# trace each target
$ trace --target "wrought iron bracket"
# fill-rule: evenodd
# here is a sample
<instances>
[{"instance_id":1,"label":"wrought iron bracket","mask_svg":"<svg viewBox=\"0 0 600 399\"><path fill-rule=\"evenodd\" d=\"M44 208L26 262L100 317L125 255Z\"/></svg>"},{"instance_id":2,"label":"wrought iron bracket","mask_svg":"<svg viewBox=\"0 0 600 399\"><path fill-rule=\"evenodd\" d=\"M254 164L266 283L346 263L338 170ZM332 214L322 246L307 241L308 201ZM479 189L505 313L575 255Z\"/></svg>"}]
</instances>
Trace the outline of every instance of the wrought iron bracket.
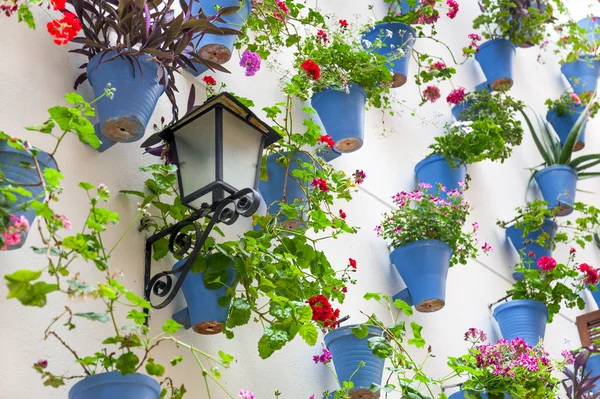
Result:
<instances>
[{"instance_id":1,"label":"wrought iron bracket","mask_svg":"<svg viewBox=\"0 0 600 399\"><path fill-rule=\"evenodd\" d=\"M153 235L146 240L144 266L144 298L149 301L154 309L161 309L167 306L176 296L203 246L216 223L230 225L236 222L239 216L250 217L258 210L262 199L258 192L246 187L211 205L205 204L187 218ZM152 259L153 245L156 241L169 236L169 252L178 257L187 257L187 261L174 270L162 271L152 275ZM203 230L196 221L210 216L207 226ZM165 299L156 305L151 303L151 294ZM194 228L189 232L182 230L190 226ZM175 284L173 278L177 279Z\"/></svg>"}]
</instances>

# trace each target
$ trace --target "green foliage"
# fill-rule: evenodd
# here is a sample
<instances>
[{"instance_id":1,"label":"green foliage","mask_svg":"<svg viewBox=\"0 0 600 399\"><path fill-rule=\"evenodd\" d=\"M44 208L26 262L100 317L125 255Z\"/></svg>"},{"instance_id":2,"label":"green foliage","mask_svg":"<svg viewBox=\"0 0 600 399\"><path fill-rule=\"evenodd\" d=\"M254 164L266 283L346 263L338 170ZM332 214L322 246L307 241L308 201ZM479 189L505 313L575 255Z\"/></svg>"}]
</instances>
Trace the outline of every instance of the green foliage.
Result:
<instances>
[{"instance_id":1,"label":"green foliage","mask_svg":"<svg viewBox=\"0 0 600 399\"><path fill-rule=\"evenodd\" d=\"M482 12L473 21L473 29L481 29L483 37L487 39L507 39L518 46L526 46L539 45L544 39L548 29L553 23L557 13L565 11L560 0L539 1L535 0L480 0ZM539 8L538 4L545 4Z\"/></svg>"},{"instance_id":2,"label":"green foliage","mask_svg":"<svg viewBox=\"0 0 600 399\"><path fill-rule=\"evenodd\" d=\"M451 267L457 263L465 264L469 258L476 258L478 251L475 240L477 229L477 224L473 223L471 228L465 227L466 218L473 208L465 200L461 191L447 196L447 200L441 200L438 193L432 193L428 190L431 186L427 183L421 183L419 188L410 193L403 192L394 196L394 201L398 207L384 215L380 226L375 227L378 234L395 248L417 241L430 239L442 241L449 245L452 249L453 255L450 261ZM435 202L429 199L436 198Z\"/></svg>"},{"instance_id":3,"label":"green foliage","mask_svg":"<svg viewBox=\"0 0 600 399\"><path fill-rule=\"evenodd\" d=\"M559 99L552 101L554 100L547 99L545 103L549 112L555 111L557 117L561 117L567 115L571 115L576 112L581 110L581 108L589 104L588 115L590 119L594 118L600 110L600 103L594 93L582 93L578 96L575 92L570 92L562 95Z\"/></svg>"},{"instance_id":4,"label":"green foliage","mask_svg":"<svg viewBox=\"0 0 600 399\"><path fill-rule=\"evenodd\" d=\"M587 29L580 27L575 20L569 18L564 22L557 24L556 29L561 32L561 38L555 42L557 48L554 53L561 53L562 57L561 64L565 62L573 62L579 60L584 60L591 61L598 60L600 56L600 41L590 41ZM586 88L586 90L595 91L595 88ZM578 82L571 82L574 84L578 84Z\"/></svg>"},{"instance_id":5,"label":"green foliage","mask_svg":"<svg viewBox=\"0 0 600 399\"><path fill-rule=\"evenodd\" d=\"M460 115L462 122L457 122L452 125L446 125L446 135L435 137L435 143L430 146L434 153L442 154L454 168L462 164L470 164L487 160L503 162L511 156L513 147L520 145L523 137L523 129L520 122L515 117L516 112L524 110L524 104L503 92L490 92L486 90L479 90L467 95L463 103L465 108Z\"/></svg>"}]
</instances>

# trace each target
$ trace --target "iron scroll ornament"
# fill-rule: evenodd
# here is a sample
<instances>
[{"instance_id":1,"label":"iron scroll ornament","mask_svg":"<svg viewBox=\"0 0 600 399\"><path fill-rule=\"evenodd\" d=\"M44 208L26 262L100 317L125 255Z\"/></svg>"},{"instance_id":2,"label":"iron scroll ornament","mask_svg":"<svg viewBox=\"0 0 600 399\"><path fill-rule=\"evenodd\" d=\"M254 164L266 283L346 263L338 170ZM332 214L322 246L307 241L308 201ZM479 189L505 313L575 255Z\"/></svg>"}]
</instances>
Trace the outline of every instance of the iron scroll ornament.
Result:
<instances>
[{"instance_id":1,"label":"iron scroll ornament","mask_svg":"<svg viewBox=\"0 0 600 399\"><path fill-rule=\"evenodd\" d=\"M236 222L239 216L250 217L258 210L261 202L261 196L257 191L246 187L211 205L205 204L189 217L173 225L150 237L146 241L145 251L144 294L145 299L149 301L154 309L161 309L167 306L177 295L197 256L210 234L215 224L220 223L230 225ZM168 271L162 271L151 277L151 268L153 243L169 235L169 250L174 256L181 257L187 254L191 250L185 263L176 269ZM207 217L211 214L207 227L203 231L196 222L198 219ZM151 294L165 299L157 305L151 304ZM192 231L194 238L190 233L182 231L189 226L193 227ZM174 274L178 274L175 284L172 279Z\"/></svg>"}]
</instances>

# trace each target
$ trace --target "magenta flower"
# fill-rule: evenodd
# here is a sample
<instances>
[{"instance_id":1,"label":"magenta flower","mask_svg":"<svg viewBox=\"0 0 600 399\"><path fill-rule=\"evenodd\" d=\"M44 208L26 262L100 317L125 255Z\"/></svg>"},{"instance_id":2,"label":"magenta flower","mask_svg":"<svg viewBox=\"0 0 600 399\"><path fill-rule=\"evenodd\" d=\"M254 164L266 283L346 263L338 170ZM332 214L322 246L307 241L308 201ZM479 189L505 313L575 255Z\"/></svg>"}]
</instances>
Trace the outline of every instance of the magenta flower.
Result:
<instances>
[{"instance_id":1,"label":"magenta flower","mask_svg":"<svg viewBox=\"0 0 600 399\"><path fill-rule=\"evenodd\" d=\"M247 49L242 55L240 62L240 66L246 68L246 76L255 76L256 72L260 70L261 64L261 59L259 55Z\"/></svg>"},{"instance_id":2,"label":"magenta flower","mask_svg":"<svg viewBox=\"0 0 600 399\"><path fill-rule=\"evenodd\" d=\"M567 365L571 365L574 364L574 359L573 355L571 351L564 349L561 353L562 357L563 355L564 360Z\"/></svg>"},{"instance_id":3,"label":"magenta flower","mask_svg":"<svg viewBox=\"0 0 600 399\"><path fill-rule=\"evenodd\" d=\"M556 267L556 262L552 257L546 256L542 256L542 257L538 259L537 264L542 270L548 272L553 271Z\"/></svg>"},{"instance_id":4,"label":"magenta flower","mask_svg":"<svg viewBox=\"0 0 600 399\"><path fill-rule=\"evenodd\" d=\"M328 350L324 348L321 355L317 355L313 356L313 360L315 364L321 363L325 364L329 363L332 359L332 355L331 354Z\"/></svg>"},{"instance_id":5,"label":"magenta flower","mask_svg":"<svg viewBox=\"0 0 600 399\"><path fill-rule=\"evenodd\" d=\"M456 17L458 10L459 12L459 7L458 3L454 0L446 0L446 4L449 8L447 15L450 19L454 19Z\"/></svg>"},{"instance_id":6,"label":"magenta flower","mask_svg":"<svg viewBox=\"0 0 600 399\"><path fill-rule=\"evenodd\" d=\"M447 96L446 101L451 104L458 104L464 100L466 94L465 93L465 88L463 87L459 87L456 89L452 90L450 94Z\"/></svg>"},{"instance_id":7,"label":"magenta flower","mask_svg":"<svg viewBox=\"0 0 600 399\"><path fill-rule=\"evenodd\" d=\"M433 103L438 100L441 96L439 88L436 86L430 85L425 88L423 92L423 96L426 100L431 102L432 103Z\"/></svg>"},{"instance_id":8,"label":"magenta flower","mask_svg":"<svg viewBox=\"0 0 600 399\"><path fill-rule=\"evenodd\" d=\"M239 397L243 398L244 399L255 399L255 397L253 393L249 391L242 389L239 393Z\"/></svg>"},{"instance_id":9,"label":"magenta flower","mask_svg":"<svg viewBox=\"0 0 600 399\"><path fill-rule=\"evenodd\" d=\"M40 360L35 364L38 366L43 369L46 369L48 365L48 361L46 360Z\"/></svg>"},{"instance_id":10,"label":"magenta flower","mask_svg":"<svg viewBox=\"0 0 600 399\"><path fill-rule=\"evenodd\" d=\"M483 246L480 248L482 249L484 253L488 253L493 251L493 247L486 242L485 242Z\"/></svg>"}]
</instances>

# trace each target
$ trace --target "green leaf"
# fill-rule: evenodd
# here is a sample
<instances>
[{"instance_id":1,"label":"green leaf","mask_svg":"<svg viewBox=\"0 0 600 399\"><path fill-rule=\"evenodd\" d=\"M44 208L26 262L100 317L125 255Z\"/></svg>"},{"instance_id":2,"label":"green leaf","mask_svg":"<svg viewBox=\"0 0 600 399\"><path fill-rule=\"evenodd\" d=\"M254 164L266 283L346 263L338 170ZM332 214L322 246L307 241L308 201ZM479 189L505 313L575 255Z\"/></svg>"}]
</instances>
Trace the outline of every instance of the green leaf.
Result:
<instances>
[{"instance_id":1,"label":"green leaf","mask_svg":"<svg viewBox=\"0 0 600 399\"><path fill-rule=\"evenodd\" d=\"M78 186L82 188L87 191L95 188L95 186L89 183L85 182L80 182Z\"/></svg>"},{"instance_id":2,"label":"green leaf","mask_svg":"<svg viewBox=\"0 0 600 399\"><path fill-rule=\"evenodd\" d=\"M413 310L411 306L410 306L404 301L400 299L396 299L393 304L398 309L402 310L402 312L408 316L410 316L413 314Z\"/></svg>"},{"instance_id":3,"label":"green leaf","mask_svg":"<svg viewBox=\"0 0 600 399\"><path fill-rule=\"evenodd\" d=\"M176 320L169 319L164 322L164 323L162 327L163 332L167 334L173 334L180 330L184 326L174 321Z\"/></svg>"},{"instance_id":4,"label":"green leaf","mask_svg":"<svg viewBox=\"0 0 600 399\"><path fill-rule=\"evenodd\" d=\"M125 295L128 300L134 305L141 307L145 309L150 309L151 307L151 303L146 300L130 291L128 291Z\"/></svg>"},{"instance_id":5,"label":"green leaf","mask_svg":"<svg viewBox=\"0 0 600 399\"><path fill-rule=\"evenodd\" d=\"M165 367L160 364L155 363L153 358L149 358L145 366L146 371L149 375L153 376L162 377L165 371Z\"/></svg>"},{"instance_id":6,"label":"green leaf","mask_svg":"<svg viewBox=\"0 0 600 399\"><path fill-rule=\"evenodd\" d=\"M235 359L233 356L220 350L219 350L218 354L222 361L225 367L229 366Z\"/></svg>"},{"instance_id":7,"label":"green leaf","mask_svg":"<svg viewBox=\"0 0 600 399\"><path fill-rule=\"evenodd\" d=\"M40 125L31 125L26 127L26 130L33 131L37 131L39 132L48 134L52 132L52 131L55 126L55 124L53 120L49 120Z\"/></svg>"},{"instance_id":8,"label":"green leaf","mask_svg":"<svg viewBox=\"0 0 600 399\"><path fill-rule=\"evenodd\" d=\"M183 361L183 356L179 355L171 360L170 362L172 366L175 366L182 361Z\"/></svg>"},{"instance_id":9,"label":"green leaf","mask_svg":"<svg viewBox=\"0 0 600 399\"><path fill-rule=\"evenodd\" d=\"M64 177L59 171L52 168L45 168L43 172L44 179L48 185L55 187L59 186L60 184L60 180L64 179Z\"/></svg>"},{"instance_id":10,"label":"green leaf","mask_svg":"<svg viewBox=\"0 0 600 399\"><path fill-rule=\"evenodd\" d=\"M270 325L265 328L264 333L258 343L259 356L263 359L270 357L275 351L280 349L289 341L289 337L287 332L279 329L273 325Z\"/></svg>"},{"instance_id":11,"label":"green leaf","mask_svg":"<svg viewBox=\"0 0 600 399\"><path fill-rule=\"evenodd\" d=\"M361 324L350 328L351 332L359 339L363 339L367 337L369 333L369 329L367 325L365 324Z\"/></svg>"},{"instance_id":12,"label":"green leaf","mask_svg":"<svg viewBox=\"0 0 600 399\"><path fill-rule=\"evenodd\" d=\"M41 278L41 271L20 270L10 275L5 275L5 282L9 290L7 297L8 299L15 298L19 300L24 306L35 306L42 307L46 305L47 301L46 295L54 291L58 290L58 285L54 284L48 284L42 281L32 284L31 282Z\"/></svg>"},{"instance_id":13,"label":"green leaf","mask_svg":"<svg viewBox=\"0 0 600 399\"><path fill-rule=\"evenodd\" d=\"M119 193L122 194L138 196L138 197L145 198L146 195L143 192L131 190L120 190Z\"/></svg>"},{"instance_id":14,"label":"green leaf","mask_svg":"<svg viewBox=\"0 0 600 399\"><path fill-rule=\"evenodd\" d=\"M137 366L139 362L139 359L137 355L131 352L128 352L121 355L117 360L115 364L116 369L121 372L121 375L132 374L136 371Z\"/></svg>"},{"instance_id":15,"label":"green leaf","mask_svg":"<svg viewBox=\"0 0 600 399\"><path fill-rule=\"evenodd\" d=\"M33 15L27 4L20 4L17 15L18 19L18 22L25 22L28 26L29 28L34 29L35 29L36 25L35 24L35 20ZM65 384L60 384L63 385Z\"/></svg>"},{"instance_id":16,"label":"green leaf","mask_svg":"<svg viewBox=\"0 0 600 399\"><path fill-rule=\"evenodd\" d=\"M135 323L140 325L145 323L147 319L148 315L144 312L140 311L136 309L133 309L128 312L127 319L132 319Z\"/></svg>"},{"instance_id":17,"label":"green leaf","mask_svg":"<svg viewBox=\"0 0 600 399\"><path fill-rule=\"evenodd\" d=\"M232 327L244 325L248 323L250 319L251 315L251 308L250 304L246 299L242 298L235 298L231 305L229 317L227 321L227 326Z\"/></svg>"},{"instance_id":18,"label":"green leaf","mask_svg":"<svg viewBox=\"0 0 600 399\"><path fill-rule=\"evenodd\" d=\"M383 337L378 336L376 337L372 337L368 339L368 345L374 355L380 358L384 359L389 357L393 355L394 350L390 343Z\"/></svg>"},{"instance_id":19,"label":"green leaf","mask_svg":"<svg viewBox=\"0 0 600 399\"><path fill-rule=\"evenodd\" d=\"M83 317L89 320L103 322L101 323L105 323L109 321L109 317L105 314L92 312L88 312L84 313L75 313L75 316Z\"/></svg>"},{"instance_id":20,"label":"green leaf","mask_svg":"<svg viewBox=\"0 0 600 399\"><path fill-rule=\"evenodd\" d=\"M71 130L71 120L73 116L68 107L60 106L56 106L49 109L48 110L51 117L58 125L65 132Z\"/></svg>"},{"instance_id":21,"label":"green leaf","mask_svg":"<svg viewBox=\"0 0 600 399\"><path fill-rule=\"evenodd\" d=\"M311 323L306 323L301 326L299 330L299 334L308 345L313 346L316 344L318 337L318 331L315 325Z\"/></svg>"},{"instance_id":22,"label":"green leaf","mask_svg":"<svg viewBox=\"0 0 600 399\"><path fill-rule=\"evenodd\" d=\"M153 251L153 259L157 261L165 257L169 252L169 239L164 237L152 243Z\"/></svg>"},{"instance_id":23,"label":"green leaf","mask_svg":"<svg viewBox=\"0 0 600 399\"><path fill-rule=\"evenodd\" d=\"M378 301L381 300L381 295L378 293L367 293L362 297L366 300L369 300L374 299Z\"/></svg>"},{"instance_id":24,"label":"green leaf","mask_svg":"<svg viewBox=\"0 0 600 399\"><path fill-rule=\"evenodd\" d=\"M84 103L86 102L84 98L79 94L75 92L70 92L65 95L65 97L66 101L70 104L75 105L79 103Z\"/></svg>"},{"instance_id":25,"label":"green leaf","mask_svg":"<svg viewBox=\"0 0 600 399\"><path fill-rule=\"evenodd\" d=\"M300 323L306 323L312 320L312 310L308 304L303 303L297 305L295 310L296 314L297 320Z\"/></svg>"}]
</instances>

